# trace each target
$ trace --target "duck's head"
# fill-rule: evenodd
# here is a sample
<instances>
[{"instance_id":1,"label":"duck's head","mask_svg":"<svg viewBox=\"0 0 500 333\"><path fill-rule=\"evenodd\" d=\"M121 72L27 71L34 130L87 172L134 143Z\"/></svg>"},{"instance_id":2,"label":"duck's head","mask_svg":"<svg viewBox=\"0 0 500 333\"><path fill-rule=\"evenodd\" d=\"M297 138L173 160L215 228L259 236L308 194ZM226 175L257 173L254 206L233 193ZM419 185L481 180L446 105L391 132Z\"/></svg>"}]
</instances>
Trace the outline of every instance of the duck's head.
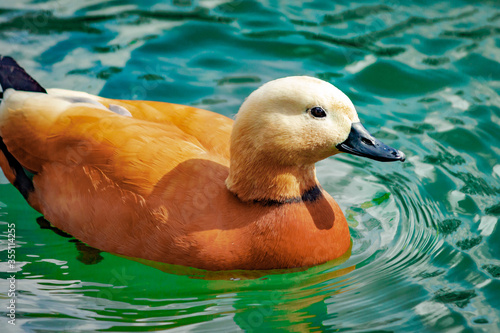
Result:
<instances>
[{"instance_id":1,"label":"duck's head","mask_svg":"<svg viewBox=\"0 0 500 333\"><path fill-rule=\"evenodd\" d=\"M293 167L306 167L330 156L343 152L365 157L380 161L405 161L405 155L400 151L388 146L375 138L362 126L352 102L345 94L331 84L315 78L304 76L281 78L267 83L250 95L242 105L236 117L231 138L231 174L245 166L264 172L264 165L289 170ZM227 186L231 187L234 177L230 176Z\"/></svg>"},{"instance_id":2,"label":"duck's head","mask_svg":"<svg viewBox=\"0 0 500 333\"><path fill-rule=\"evenodd\" d=\"M380 161L405 161L404 153L386 145L372 136L361 124L354 106L348 97L341 91L331 84L316 78L303 76L278 79L265 84L251 94L242 105L237 115L233 131L232 143L236 143L243 139L261 154L269 154L268 158L272 159L276 158L285 164L305 164L314 163L327 157L343 152L365 157Z\"/></svg>"}]
</instances>

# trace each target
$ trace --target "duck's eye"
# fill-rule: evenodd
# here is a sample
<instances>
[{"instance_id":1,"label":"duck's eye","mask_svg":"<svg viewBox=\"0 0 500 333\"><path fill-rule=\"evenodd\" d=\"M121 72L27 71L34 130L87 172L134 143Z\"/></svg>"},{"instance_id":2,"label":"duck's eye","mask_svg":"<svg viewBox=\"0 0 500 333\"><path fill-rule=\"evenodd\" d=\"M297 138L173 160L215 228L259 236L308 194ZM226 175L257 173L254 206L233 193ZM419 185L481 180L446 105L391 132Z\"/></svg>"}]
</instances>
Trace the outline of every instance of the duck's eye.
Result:
<instances>
[{"instance_id":1,"label":"duck's eye","mask_svg":"<svg viewBox=\"0 0 500 333\"><path fill-rule=\"evenodd\" d=\"M327 114L325 110L321 107L314 107L310 109L310 113L313 117L318 118L322 118L327 116Z\"/></svg>"}]
</instances>

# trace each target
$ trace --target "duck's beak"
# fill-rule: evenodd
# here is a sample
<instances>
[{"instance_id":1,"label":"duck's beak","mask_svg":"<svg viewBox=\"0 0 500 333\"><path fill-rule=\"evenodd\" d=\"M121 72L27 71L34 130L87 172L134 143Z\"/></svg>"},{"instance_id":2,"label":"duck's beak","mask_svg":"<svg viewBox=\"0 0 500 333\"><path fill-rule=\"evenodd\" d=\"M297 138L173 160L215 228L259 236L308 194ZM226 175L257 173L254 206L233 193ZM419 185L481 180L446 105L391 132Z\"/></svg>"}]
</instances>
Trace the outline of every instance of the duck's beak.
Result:
<instances>
[{"instance_id":1,"label":"duck's beak","mask_svg":"<svg viewBox=\"0 0 500 333\"><path fill-rule=\"evenodd\" d=\"M398 161L404 162L406 157L404 153L385 144L372 136L359 121L351 125L351 130L347 139L343 142L337 145L336 147L339 151L365 157L379 161L385 162Z\"/></svg>"}]
</instances>

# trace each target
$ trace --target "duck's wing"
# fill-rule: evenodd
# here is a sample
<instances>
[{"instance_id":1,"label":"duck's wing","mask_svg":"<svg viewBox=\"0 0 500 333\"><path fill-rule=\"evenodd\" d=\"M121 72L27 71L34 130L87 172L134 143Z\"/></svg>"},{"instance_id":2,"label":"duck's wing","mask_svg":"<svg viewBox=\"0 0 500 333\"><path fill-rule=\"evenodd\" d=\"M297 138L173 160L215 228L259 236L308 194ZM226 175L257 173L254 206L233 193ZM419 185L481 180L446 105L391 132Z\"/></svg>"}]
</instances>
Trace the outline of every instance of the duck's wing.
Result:
<instances>
[{"instance_id":1,"label":"duck's wing","mask_svg":"<svg viewBox=\"0 0 500 333\"><path fill-rule=\"evenodd\" d=\"M212 153L228 159L229 157L229 137L231 132L233 121L227 117L210 111L189 106L162 102L146 101L118 100L105 98L85 93L59 89L47 89L48 93L53 96L57 96L69 100L98 104L118 114L131 117L138 119L169 126L175 126L183 132L196 138L203 148Z\"/></svg>"},{"instance_id":2,"label":"duck's wing","mask_svg":"<svg viewBox=\"0 0 500 333\"><path fill-rule=\"evenodd\" d=\"M122 189L129 190L141 195L148 195L163 176L183 162L193 159L207 159L223 164L228 164L223 155L214 154L213 149L207 148L210 143L210 138L199 140L200 134L192 135L197 129L187 123L182 127L183 122L167 121L170 104L142 102L133 103L121 102L114 104L102 103L85 99L83 95L73 96L17 91L8 88L4 93L3 100L0 106L0 135L8 151L23 168L36 175L43 176L44 169L81 168L98 170ZM229 142L229 132L218 133L218 141ZM145 115L148 111L155 115L158 122L151 121L152 115ZM5 156L1 161L3 169L6 164ZM211 128L211 124L207 122L206 127ZM172 106L177 114L181 113Z\"/></svg>"}]
</instances>

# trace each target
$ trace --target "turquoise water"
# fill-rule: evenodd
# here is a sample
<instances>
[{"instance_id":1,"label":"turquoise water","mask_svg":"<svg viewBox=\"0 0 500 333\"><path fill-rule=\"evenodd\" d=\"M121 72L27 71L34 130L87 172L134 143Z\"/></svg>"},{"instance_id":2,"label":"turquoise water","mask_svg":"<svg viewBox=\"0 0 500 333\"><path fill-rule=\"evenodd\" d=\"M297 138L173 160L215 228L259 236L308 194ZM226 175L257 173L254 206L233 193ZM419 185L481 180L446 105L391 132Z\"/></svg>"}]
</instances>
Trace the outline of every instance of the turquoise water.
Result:
<instances>
[{"instance_id":1,"label":"turquoise water","mask_svg":"<svg viewBox=\"0 0 500 333\"><path fill-rule=\"evenodd\" d=\"M25 203L20 194L0 177L1 282L0 289L2 324L10 332L125 332L162 330L208 332L313 332L317 331L416 332L500 332L500 228L497 224L500 213L500 4L496 1L390 1L382 3L374 1L245 1L74 1L21 1L0 3L0 53L13 56L44 86L80 90L113 98L157 100L194 105L233 117L243 99L263 82L283 76L312 75L334 83L352 99L366 127L379 138L408 154L407 162L386 164L345 155L318 162L318 176L325 189L338 201L349 221L353 242L351 257L303 271L206 273L178 267L141 263L92 249L53 228ZM5 313L8 301L7 232L8 224L15 223L17 241L16 304L16 326L7 325Z\"/></svg>"}]
</instances>

